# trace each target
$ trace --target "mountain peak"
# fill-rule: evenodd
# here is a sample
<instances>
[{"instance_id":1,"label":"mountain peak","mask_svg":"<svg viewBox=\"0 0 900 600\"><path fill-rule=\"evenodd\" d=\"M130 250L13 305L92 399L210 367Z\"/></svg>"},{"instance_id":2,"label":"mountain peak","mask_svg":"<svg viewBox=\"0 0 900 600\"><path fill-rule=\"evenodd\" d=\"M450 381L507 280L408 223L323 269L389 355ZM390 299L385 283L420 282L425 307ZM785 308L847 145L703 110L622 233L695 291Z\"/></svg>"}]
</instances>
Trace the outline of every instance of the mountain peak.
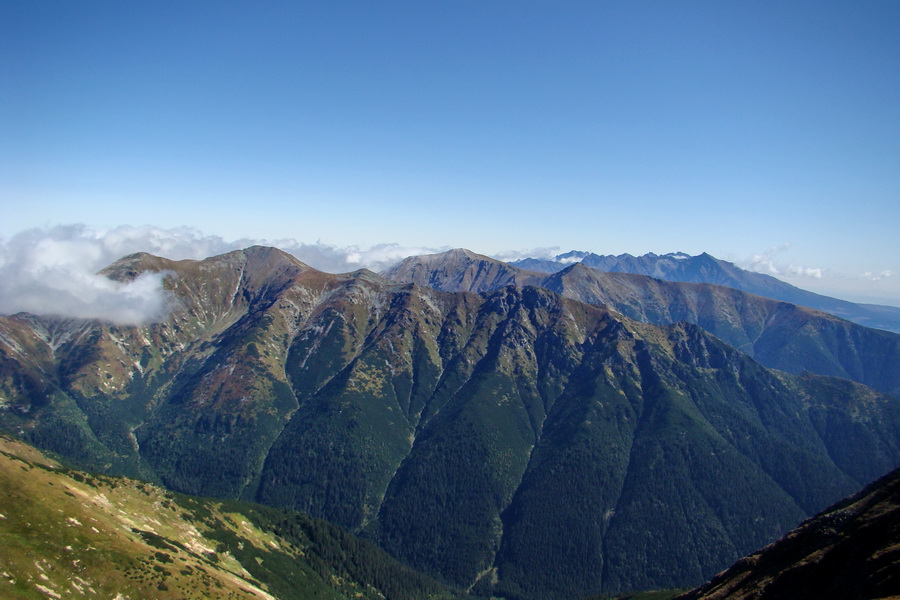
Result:
<instances>
[{"instance_id":1,"label":"mountain peak","mask_svg":"<svg viewBox=\"0 0 900 600\"><path fill-rule=\"evenodd\" d=\"M572 263L558 273L560 276L593 270L589 267L582 262L581 261Z\"/></svg>"},{"instance_id":2,"label":"mountain peak","mask_svg":"<svg viewBox=\"0 0 900 600\"><path fill-rule=\"evenodd\" d=\"M365 281L378 284L385 283L390 283L381 275L366 268L362 268L351 272L346 275L352 280Z\"/></svg>"},{"instance_id":3,"label":"mountain peak","mask_svg":"<svg viewBox=\"0 0 900 600\"><path fill-rule=\"evenodd\" d=\"M453 260L467 260L471 261L482 260L494 262L501 262L484 255L478 254L470 250L463 248L456 248L444 252L416 257L411 258L422 258L428 260L444 261Z\"/></svg>"},{"instance_id":4,"label":"mountain peak","mask_svg":"<svg viewBox=\"0 0 900 600\"><path fill-rule=\"evenodd\" d=\"M171 269L174 262L168 259L145 252L139 252L124 256L109 265L100 271L99 274L114 280L123 282L132 280L142 273L147 272L156 272Z\"/></svg>"},{"instance_id":5,"label":"mountain peak","mask_svg":"<svg viewBox=\"0 0 900 600\"><path fill-rule=\"evenodd\" d=\"M412 256L405 259L385 272L386 276L391 277L388 273L393 273L399 270L405 270L417 265L421 267L435 268L440 267L448 269L459 269L473 263L484 263L494 265L508 265L496 259L476 253L464 248L457 248L440 253Z\"/></svg>"},{"instance_id":6,"label":"mountain peak","mask_svg":"<svg viewBox=\"0 0 900 600\"><path fill-rule=\"evenodd\" d=\"M303 271L313 269L310 266L300 261L290 254L277 248L268 246L255 245L242 249L204 259L204 262L221 260L234 261L244 264L248 267L266 267L270 268L291 266Z\"/></svg>"},{"instance_id":7,"label":"mountain peak","mask_svg":"<svg viewBox=\"0 0 900 600\"><path fill-rule=\"evenodd\" d=\"M445 291L483 291L510 284L526 285L540 278L539 274L516 267L496 259L461 248L457 248L442 253L409 257L382 273L384 277L400 282L426 286Z\"/></svg>"}]
</instances>

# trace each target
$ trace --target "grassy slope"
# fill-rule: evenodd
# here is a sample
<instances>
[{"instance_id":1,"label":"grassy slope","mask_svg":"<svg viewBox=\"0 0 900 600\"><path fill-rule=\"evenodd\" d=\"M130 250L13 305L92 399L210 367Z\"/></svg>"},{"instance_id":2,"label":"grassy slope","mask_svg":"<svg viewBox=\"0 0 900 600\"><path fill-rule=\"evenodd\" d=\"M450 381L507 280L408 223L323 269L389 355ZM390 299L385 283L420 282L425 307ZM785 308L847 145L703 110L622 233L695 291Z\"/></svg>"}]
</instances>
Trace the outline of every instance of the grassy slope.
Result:
<instances>
[{"instance_id":1,"label":"grassy slope","mask_svg":"<svg viewBox=\"0 0 900 600\"><path fill-rule=\"evenodd\" d=\"M240 503L224 503L177 495L150 484L66 470L36 450L10 438L0 437L0 590L0 598L73 598L82 597L182 599L322 598L444 597L438 586L392 562L370 546L329 525L297 515Z\"/></svg>"}]
</instances>

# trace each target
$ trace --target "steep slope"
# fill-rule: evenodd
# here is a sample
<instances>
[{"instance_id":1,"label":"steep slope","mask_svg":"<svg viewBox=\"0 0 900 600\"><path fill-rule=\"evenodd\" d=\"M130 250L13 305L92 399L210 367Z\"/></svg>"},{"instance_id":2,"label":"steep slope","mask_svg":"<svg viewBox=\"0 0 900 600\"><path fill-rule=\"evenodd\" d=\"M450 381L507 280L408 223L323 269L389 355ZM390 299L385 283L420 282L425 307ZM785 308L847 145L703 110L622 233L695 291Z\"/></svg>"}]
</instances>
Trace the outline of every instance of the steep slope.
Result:
<instances>
[{"instance_id":1,"label":"steep slope","mask_svg":"<svg viewBox=\"0 0 900 600\"><path fill-rule=\"evenodd\" d=\"M782 539L738 562L703 586L678 597L679 600L791 600L798 598L857 600L900 597L900 471L893 471L870 486L805 522Z\"/></svg>"},{"instance_id":2,"label":"steep slope","mask_svg":"<svg viewBox=\"0 0 900 600\"><path fill-rule=\"evenodd\" d=\"M164 409L192 397L194 406L212 406L219 415L240 413L243 422L241 451L260 464L269 445L297 405L283 372L284 337L295 324L272 306L291 287L299 291L290 308L291 316L314 303L325 288L318 285L323 275L276 249L256 247L200 261L169 261L145 254L126 257L105 271L112 278L127 279L144 270L167 272L166 286L172 296L173 312L164 322L145 327L116 327L93 321L62 320L21 315L0 318L0 390L6 410L0 412L0 418L28 415L26 427L30 440L78 460L86 467L154 479L156 466L171 470L170 460L193 461L220 476L220 489L204 491L209 495L238 496L249 475L230 469L235 461L212 434L185 441L181 458L140 454L140 444L149 437L169 435L171 429L184 425L184 411ZM271 336L258 349L251 334L258 320L265 320ZM210 426L200 417L190 425L201 432ZM234 348L235 333L247 334ZM307 283L300 288L294 285L299 278ZM166 443L179 445L177 435ZM223 382L222 372L233 376ZM178 489L196 491L186 484Z\"/></svg>"},{"instance_id":3,"label":"steep slope","mask_svg":"<svg viewBox=\"0 0 900 600\"><path fill-rule=\"evenodd\" d=\"M832 486L843 487L847 471L839 473L827 464L833 461L868 469L881 450L847 443L860 423L829 400L861 393L841 388L840 382L818 378L799 380L774 376L693 327L672 328L662 339L647 334L632 342L633 360L600 355L586 362L597 374L572 387L548 419L513 501L504 514L504 533L497 561L500 589L512 597L563 596L575 580L581 589L612 592L630 589L656 589L683 585L754 538L763 540L792 520L797 511L809 513L816 497ZM568 533L564 536L547 536L536 533L545 527ZM893 425L876 436L896 440L897 431ZM882 398L884 411L896 414L896 403ZM885 414L880 426L897 418ZM800 403L784 402L786 397L796 398ZM594 569L577 568L590 563Z\"/></svg>"},{"instance_id":4,"label":"steep slope","mask_svg":"<svg viewBox=\"0 0 900 600\"><path fill-rule=\"evenodd\" d=\"M548 277L540 285L562 294L585 302L606 304L637 320L660 324L686 321L697 324L721 339L752 356L764 365L793 373L811 372L854 380L900 397L900 335L863 327L825 313L783 302L779 302L718 285L677 283L627 273L606 273L577 263Z\"/></svg>"},{"instance_id":5,"label":"steep slope","mask_svg":"<svg viewBox=\"0 0 900 600\"><path fill-rule=\"evenodd\" d=\"M450 591L398 564L372 545L354 538L334 526L299 515L236 502L218 502L178 495L139 481L95 475L62 469L57 462L20 442L0 436L0 566L0 596L7 598L75 598L79 597L181 599L263 599L267 600L365 598L451 598Z\"/></svg>"},{"instance_id":6,"label":"steep slope","mask_svg":"<svg viewBox=\"0 0 900 600\"><path fill-rule=\"evenodd\" d=\"M130 328L26 316L0 317L0 384L4 400L0 426L45 447L109 472L136 472L183 492L251 500L307 512L370 536L403 561L455 585L517 598L567 598L594 592L693 585L837 499L900 464L900 411L895 400L848 381L812 376L798 378L767 369L693 325L654 326L538 288L508 286L490 293L450 293L389 281L366 271L341 276L319 273L271 250L254 249L197 262L164 263L176 308L163 324Z\"/></svg>"},{"instance_id":7,"label":"steep slope","mask_svg":"<svg viewBox=\"0 0 900 600\"><path fill-rule=\"evenodd\" d=\"M694 283L708 283L730 287L761 296L808 307L835 315L861 325L900 333L900 308L878 305L854 303L806 291L769 275L744 270L729 262L718 259L706 253L694 256L679 252L662 255L651 253L637 257L627 254L617 255L598 255L591 253L570 253L556 258L561 260L546 260L524 259L511 264L530 270L551 273L563 270L571 264L570 260L580 260L583 265L602 271L640 274L668 281Z\"/></svg>"},{"instance_id":8,"label":"steep slope","mask_svg":"<svg viewBox=\"0 0 900 600\"><path fill-rule=\"evenodd\" d=\"M669 324L684 320L698 325L730 344L754 357L766 366L798 374L806 371L858 381L881 391L900 396L900 335L857 325L830 315L788 303L775 301L723 286L669 282L641 275L604 272L577 262L562 270L540 278L525 270L516 275L512 266L507 266L506 280L526 281L583 302L606 305L633 319L656 324ZM417 263L417 280L422 281L438 280L439 289L449 291L474 291L466 284L477 284L478 290L490 289L490 280L466 280L453 274L450 263L435 255L426 262ZM481 272L498 268L496 260L483 258L481 266L471 260L466 266L467 271ZM386 271L386 276L405 282L406 270ZM427 269L432 265L441 272L439 277L432 277Z\"/></svg>"}]
</instances>

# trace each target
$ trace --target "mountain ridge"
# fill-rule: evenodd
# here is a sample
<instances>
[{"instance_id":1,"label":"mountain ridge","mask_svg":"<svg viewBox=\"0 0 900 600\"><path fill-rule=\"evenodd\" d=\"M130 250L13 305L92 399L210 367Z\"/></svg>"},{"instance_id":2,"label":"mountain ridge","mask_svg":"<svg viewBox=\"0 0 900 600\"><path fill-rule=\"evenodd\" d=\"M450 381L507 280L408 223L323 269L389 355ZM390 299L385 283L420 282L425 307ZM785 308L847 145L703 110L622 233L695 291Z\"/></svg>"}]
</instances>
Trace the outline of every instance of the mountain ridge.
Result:
<instances>
[{"instance_id":1,"label":"mountain ridge","mask_svg":"<svg viewBox=\"0 0 900 600\"><path fill-rule=\"evenodd\" d=\"M716 258L706 252L693 256L680 252L661 255L650 253L636 257L629 254L613 255L598 255L593 253L573 251L550 259L520 259L509 264L528 269L553 273L566 267L573 258L578 259L585 265L602 271L641 274L668 281L692 283L710 283L730 287L772 299L798 304L833 314L861 325L900 333L900 308L876 304L856 303L819 294L796 287L770 275L741 269L733 263Z\"/></svg>"},{"instance_id":2,"label":"mountain ridge","mask_svg":"<svg viewBox=\"0 0 900 600\"><path fill-rule=\"evenodd\" d=\"M466 266L467 273L494 273L503 268L504 281L520 281L528 285L537 285L583 302L606 305L632 319L657 324L666 324L685 320L696 324L757 359L767 366L798 374L806 371L851 379L900 397L900 334L864 327L823 312L759 296L724 286L665 281L646 275L601 271L577 262L544 277L528 271L516 272L514 267L493 259L482 260L484 266L478 267L473 258ZM426 264L411 256L384 273L386 277L409 282L408 273L415 272L417 281L445 291L482 291L496 288L495 277L461 279L451 264L441 264L439 255L432 255Z\"/></svg>"}]
</instances>

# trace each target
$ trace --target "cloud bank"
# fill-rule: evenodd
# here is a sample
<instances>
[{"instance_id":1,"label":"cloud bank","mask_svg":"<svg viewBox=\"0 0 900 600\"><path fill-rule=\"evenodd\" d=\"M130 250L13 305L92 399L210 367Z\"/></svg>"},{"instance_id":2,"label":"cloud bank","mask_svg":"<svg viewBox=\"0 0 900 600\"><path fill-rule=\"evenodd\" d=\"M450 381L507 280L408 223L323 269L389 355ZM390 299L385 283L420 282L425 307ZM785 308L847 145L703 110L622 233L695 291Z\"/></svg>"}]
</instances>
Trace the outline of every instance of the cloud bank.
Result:
<instances>
[{"instance_id":1,"label":"cloud bank","mask_svg":"<svg viewBox=\"0 0 900 600\"><path fill-rule=\"evenodd\" d=\"M553 246L551 247L540 247L523 250L514 250L502 251L491 255L492 258L506 262L511 262L528 258L544 260L556 260L557 255L561 252L560 246ZM473 248L472 251L479 252L478 249Z\"/></svg>"},{"instance_id":2,"label":"cloud bank","mask_svg":"<svg viewBox=\"0 0 900 600\"><path fill-rule=\"evenodd\" d=\"M116 282L95 273L109 263L108 259L124 241L122 235L106 237L82 227L76 226L41 230L35 229L22 232L9 239L0 240L0 314L10 314L21 312L68 317L104 319L117 324L144 323L159 319L168 312L169 300L162 287L162 274L147 274L127 283Z\"/></svg>"}]
</instances>

